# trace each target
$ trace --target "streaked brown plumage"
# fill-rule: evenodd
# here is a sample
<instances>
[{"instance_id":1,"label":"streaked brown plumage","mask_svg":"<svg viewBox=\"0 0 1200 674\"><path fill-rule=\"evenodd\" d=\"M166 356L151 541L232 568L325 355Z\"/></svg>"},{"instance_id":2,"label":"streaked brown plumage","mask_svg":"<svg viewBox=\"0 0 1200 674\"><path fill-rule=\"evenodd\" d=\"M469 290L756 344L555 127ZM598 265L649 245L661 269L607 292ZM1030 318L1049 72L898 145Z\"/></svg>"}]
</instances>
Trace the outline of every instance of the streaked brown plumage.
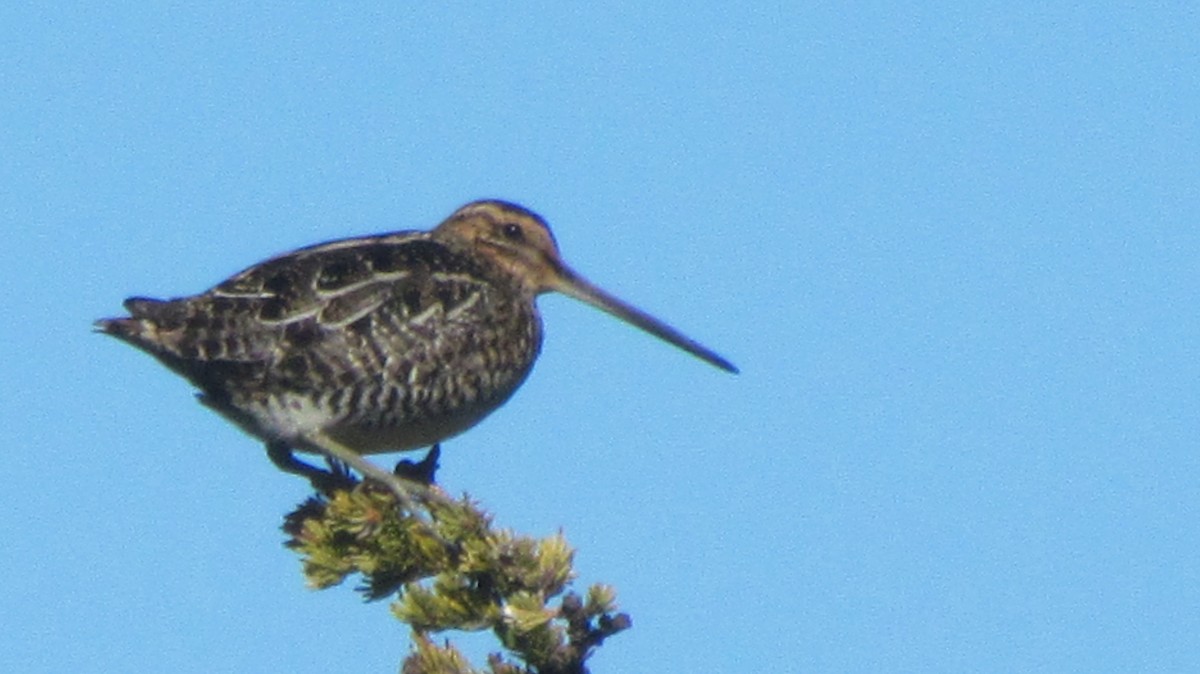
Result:
<instances>
[{"instance_id":1,"label":"streaked brown plumage","mask_svg":"<svg viewBox=\"0 0 1200 674\"><path fill-rule=\"evenodd\" d=\"M728 361L655 319L593 287L563 264L549 229L539 216L517 205L500 201L480 201L463 206L431 232L401 232L342 240L304 248L267 260L196 296L167 300L131 298L124 303L131 316L97 321L97 329L147 352L201 389L200 400L267 444L273 460L286 470L313 476L315 469L292 458L291 450L318 452L347 460L347 455L412 449L431 445L468 429L508 399L528 374L541 346L542 326L534 299L543 292L559 291L603 309L727 371L737 372Z\"/></svg>"}]
</instances>

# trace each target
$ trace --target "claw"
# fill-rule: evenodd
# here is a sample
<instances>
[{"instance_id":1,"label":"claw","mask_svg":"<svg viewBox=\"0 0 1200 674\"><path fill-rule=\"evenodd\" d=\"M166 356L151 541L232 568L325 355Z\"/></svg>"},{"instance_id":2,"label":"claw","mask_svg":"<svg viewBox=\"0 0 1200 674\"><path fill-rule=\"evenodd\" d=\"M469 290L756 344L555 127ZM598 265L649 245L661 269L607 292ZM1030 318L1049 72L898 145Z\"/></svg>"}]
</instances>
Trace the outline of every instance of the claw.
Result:
<instances>
[{"instance_id":1,"label":"claw","mask_svg":"<svg viewBox=\"0 0 1200 674\"><path fill-rule=\"evenodd\" d=\"M397 463L394 469L394 474L401 478L417 482L427 486L433 484L435 480L435 473L439 466L438 461L440 457L440 444L434 444L421 461L403 460Z\"/></svg>"}]
</instances>

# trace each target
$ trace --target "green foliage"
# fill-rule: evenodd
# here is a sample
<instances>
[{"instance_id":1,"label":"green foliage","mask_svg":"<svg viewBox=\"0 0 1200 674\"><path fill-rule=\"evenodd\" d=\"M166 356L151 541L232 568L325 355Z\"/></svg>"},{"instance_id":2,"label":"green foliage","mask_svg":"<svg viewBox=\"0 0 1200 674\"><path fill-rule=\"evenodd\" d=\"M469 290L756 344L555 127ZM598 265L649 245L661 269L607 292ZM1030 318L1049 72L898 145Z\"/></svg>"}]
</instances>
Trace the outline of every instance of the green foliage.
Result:
<instances>
[{"instance_id":1,"label":"green foliage","mask_svg":"<svg viewBox=\"0 0 1200 674\"><path fill-rule=\"evenodd\" d=\"M606 638L631 626L628 615L616 612L615 593L609 586L592 585L585 598L567 589L573 577L573 552L561 533L539 540L493 528L492 518L466 497L454 501L437 488L413 484L412 511L399 508L395 494L362 482L355 486L312 497L287 516L283 529L291 538L286 544L301 555L308 585L319 590L340 584L351 574L360 574L364 583L357 589L371 600L393 596L392 613L412 629L412 651L403 663L402 674L584 674L586 660ZM485 669L473 669L460 652L447 642L439 646L430 635L450 630L492 631L508 654L492 653Z\"/></svg>"}]
</instances>

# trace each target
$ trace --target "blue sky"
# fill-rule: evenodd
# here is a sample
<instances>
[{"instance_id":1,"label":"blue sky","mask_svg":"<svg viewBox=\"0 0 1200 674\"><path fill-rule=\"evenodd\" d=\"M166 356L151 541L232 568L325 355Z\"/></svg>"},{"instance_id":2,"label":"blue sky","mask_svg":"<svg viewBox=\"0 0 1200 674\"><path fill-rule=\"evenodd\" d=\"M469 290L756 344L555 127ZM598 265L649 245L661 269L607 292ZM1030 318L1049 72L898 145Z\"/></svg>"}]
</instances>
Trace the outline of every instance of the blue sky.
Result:
<instances>
[{"instance_id":1,"label":"blue sky","mask_svg":"<svg viewBox=\"0 0 1200 674\"><path fill-rule=\"evenodd\" d=\"M504 526L540 536L562 529L578 550L579 583L611 582L635 626L602 647L592 671L1182 671L1200 668L1200 396L1200 227L1200 17L1190 3L889 3L709 3L384 5L331 8L237 5L0 8L0 217L5 231L0 421L8 436L0 553L6 628L0 631L0 671L395 671L408 639L383 602L364 606L348 587L311 593L276 527L306 486L274 470L258 444L194 402L187 384L131 348L89 333L92 319L117 314L126 295L190 295L269 255L334 237L432 226L463 202L486 196L516 200L548 218L567 262L598 283L730 357L743 371L730 377L565 297L543 298L547 344L530 380L503 409L444 448L441 481L482 501Z\"/></svg>"}]
</instances>

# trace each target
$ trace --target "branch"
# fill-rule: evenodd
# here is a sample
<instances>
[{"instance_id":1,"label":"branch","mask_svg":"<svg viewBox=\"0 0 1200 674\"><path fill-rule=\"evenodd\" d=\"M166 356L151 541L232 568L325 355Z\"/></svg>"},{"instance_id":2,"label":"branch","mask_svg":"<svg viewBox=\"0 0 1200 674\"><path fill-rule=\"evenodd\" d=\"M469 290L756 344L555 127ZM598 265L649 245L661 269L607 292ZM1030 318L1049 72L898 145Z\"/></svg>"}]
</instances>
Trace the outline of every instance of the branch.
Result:
<instances>
[{"instance_id":1,"label":"branch","mask_svg":"<svg viewBox=\"0 0 1200 674\"><path fill-rule=\"evenodd\" d=\"M394 596L393 615L411 627L413 647L402 668L404 674L586 674L585 662L606 638L631 627L629 615L617 612L613 588L598 584L590 587L584 598L567 588L576 575L572 567L574 553L561 533L539 540L494 528L492 518L467 497L452 500L438 486L415 486L408 510L400 507L395 494L372 483L349 483L310 498L286 516L283 530L290 536L285 545L301 554L308 586L322 590L339 584L354 573L363 579L357 590L370 601ZM459 651L447 642L439 647L430 636L448 630L492 631L507 654L491 654L487 669L473 669Z\"/></svg>"}]
</instances>

